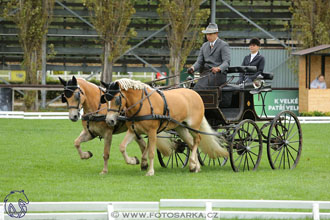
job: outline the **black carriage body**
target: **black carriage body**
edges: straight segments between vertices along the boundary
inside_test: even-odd
[[[254,83],[237,85],[228,83],[218,88],[203,90],[196,90],[202,98],[205,109],[205,116],[212,128],[220,133],[226,140],[227,149],[229,153],[229,158],[211,158],[202,152],[198,151],[198,160],[203,165],[224,166],[229,159],[233,170],[236,172],[241,171],[256,170],[259,166],[262,155],[264,145],[267,145],[267,155],[269,163],[272,169],[292,169],[296,167],[299,161],[302,149],[302,133],[300,124],[298,118],[291,111],[284,111],[273,117],[267,117],[265,109],[265,100],[267,93],[272,91],[271,87],[265,83],[265,80],[272,80],[274,76],[270,73],[262,73]],[[190,150],[187,145],[180,140],[178,146],[167,159],[158,150],[158,157],[163,167],[174,166],[181,166],[180,160],[183,168],[187,163]],[[242,67],[230,67],[228,73],[245,73],[248,77],[249,73],[255,73],[256,68],[240,66]],[[261,112],[259,116],[255,109],[254,97],[256,94],[261,100]],[[260,128],[256,122],[259,121],[265,122]],[[164,164],[164,158],[168,161]],[[186,160],[181,159],[182,155]],[[177,135],[173,137],[179,138]]]
[[[272,120],[272,118],[266,117],[259,117],[255,110],[254,98],[252,94],[250,94],[250,90],[238,90],[234,88],[229,87],[224,87],[221,91],[220,89],[206,90],[201,90],[197,91],[200,95],[204,103],[205,109],[205,116],[211,126],[215,128],[224,126],[232,124],[236,124],[245,119],[250,119],[254,121],[265,121]],[[227,95],[231,96],[231,102],[227,103],[222,100],[222,96],[223,97]],[[265,94],[261,94],[259,95],[264,97]]]
[[[246,85],[242,85],[228,84],[225,86],[217,88],[205,90],[197,90],[204,103],[205,111],[205,116],[212,127],[219,128],[227,125],[236,124],[243,120],[248,119],[255,121],[269,121],[274,119],[266,116],[264,101],[268,91],[271,92],[271,85],[263,83],[262,87],[257,89],[252,86],[254,84]],[[250,66],[239,66],[237,67],[230,67],[227,74],[244,72],[245,75],[254,74],[257,69]],[[260,116],[255,112],[254,95],[257,94],[262,101],[261,107],[262,111]],[[272,80],[273,77],[272,73],[263,73],[260,79],[265,80]]]

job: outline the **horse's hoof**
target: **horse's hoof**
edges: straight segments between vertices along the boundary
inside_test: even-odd
[[[198,171],[196,167],[191,169],[190,168],[190,172],[198,172]]]
[[[136,164],[140,164],[139,160],[136,156],[134,157],[136,161]]]
[[[102,171],[98,174],[103,175],[104,175],[108,173],[108,171]]]
[[[142,165],[141,163],[141,170],[143,171],[148,169],[148,164]]]
[[[89,158],[93,157],[93,156],[92,152],[88,151],[89,157]]]
[[[148,176],[154,176],[154,172],[149,172],[145,175]]]

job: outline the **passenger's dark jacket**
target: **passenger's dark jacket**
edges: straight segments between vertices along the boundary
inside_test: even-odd
[[[263,56],[258,52],[258,53],[250,63],[251,55],[252,54],[246,55],[242,63],[242,66],[256,66],[257,68],[257,72],[255,74],[251,75],[250,75],[244,80],[253,81],[258,75],[263,73],[265,64],[265,60]],[[243,80],[243,73],[241,73],[240,76],[240,80]]]

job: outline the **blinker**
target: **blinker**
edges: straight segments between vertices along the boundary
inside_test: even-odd
[[[121,96],[117,96],[115,102],[116,105],[121,105]]]
[[[61,97],[62,103],[66,103],[67,101],[67,100],[64,95],[65,94],[61,94]]]
[[[65,97],[69,98],[72,97],[73,93],[74,90],[69,90],[65,89],[64,92]]]

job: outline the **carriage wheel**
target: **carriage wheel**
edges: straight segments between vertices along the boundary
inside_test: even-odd
[[[219,158],[221,157],[214,159],[212,159],[206,154],[201,151],[197,150],[198,155],[198,159],[201,165],[203,166],[207,165],[205,166],[224,166],[226,163],[228,159],[229,158]]]
[[[165,156],[161,154],[161,153],[157,148],[157,154],[159,162],[162,167],[166,168],[171,167],[169,168],[179,167],[183,168],[188,164],[190,152],[190,149],[187,144],[186,144],[179,139],[179,140],[175,140],[177,148],[172,150],[172,152],[169,156]]]
[[[274,169],[291,169],[295,168],[299,160],[301,155],[302,145],[302,133],[300,124],[298,119],[295,114],[290,111],[283,111],[276,116],[273,120],[269,130],[267,144],[267,153],[270,165]]]
[[[229,152],[230,154],[230,160],[232,168],[235,172],[241,171],[252,170],[256,170],[259,165],[261,159],[262,151],[262,138],[261,133],[258,127],[254,121],[248,119],[240,122],[235,129],[234,133],[232,135],[231,143]]]

